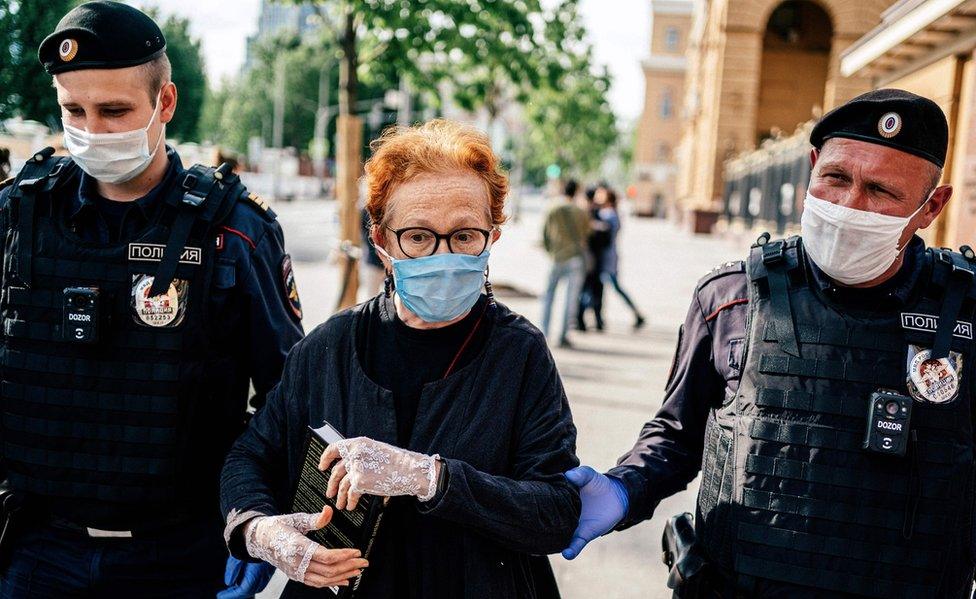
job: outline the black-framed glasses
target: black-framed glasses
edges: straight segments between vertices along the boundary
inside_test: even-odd
[[[396,229],[385,227],[396,235],[399,248],[403,254],[410,258],[417,258],[430,256],[436,253],[442,240],[446,241],[450,252],[460,254],[479,255],[486,249],[491,231],[477,228],[462,228],[456,229],[446,234],[441,234],[426,227],[411,227]]]

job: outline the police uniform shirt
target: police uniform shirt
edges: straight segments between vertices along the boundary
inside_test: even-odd
[[[741,373],[748,309],[748,282],[744,262],[733,262],[718,268],[702,279],[697,288],[685,321],[682,327],[662,406],[654,418],[645,424],[634,447],[619,460],[617,466],[608,473],[624,482],[629,498],[629,512],[619,528],[626,528],[650,518],[661,500],[683,490],[697,476],[702,464],[705,427],[709,411],[735,396]],[[837,286],[808,259],[807,267],[817,288],[837,302],[857,310],[875,306],[896,307],[909,302],[923,271],[925,246],[920,238],[914,237],[906,251],[904,264],[894,278],[875,288],[847,288]]]
[[[278,382],[286,354],[303,336],[300,305],[296,296],[290,258],[285,252],[283,234],[279,224],[262,214],[262,209],[253,203],[241,200],[218,229],[217,238],[213,240],[218,249],[211,292],[208,296],[212,307],[211,314],[220,321],[214,327],[223,340],[222,345],[227,354],[237,356],[256,393],[255,403],[261,405],[265,394]],[[113,232],[112,217],[101,207],[106,200],[98,195],[95,181],[83,173],[78,181],[56,192],[61,205],[63,222],[85,241],[100,245],[133,238],[150,222],[163,203],[165,192],[185,171],[177,153],[168,147],[169,167],[162,181],[145,196],[130,202],[120,217],[116,215],[118,232]],[[248,380],[227,381],[234,388],[241,389],[241,411],[245,405]],[[0,190],[0,206],[5,206],[12,187]]]

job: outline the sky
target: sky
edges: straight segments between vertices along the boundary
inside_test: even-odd
[[[643,106],[644,84],[639,62],[647,55],[649,46],[650,20],[649,0],[581,0],[581,14],[593,44],[596,62],[608,66],[613,77],[610,101],[615,112],[623,121],[634,121],[639,115]],[[209,78],[213,81],[235,74],[244,60],[247,36],[256,31],[261,0],[234,0],[230,11],[226,0],[133,0],[132,4],[140,8],[155,7],[162,15],[176,14],[190,19],[191,34],[201,39]]]

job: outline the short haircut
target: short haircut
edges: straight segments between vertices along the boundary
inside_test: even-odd
[[[499,158],[492,149],[487,135],[472,127],[448,120],[436,119],[414,127],[392,127],[386,130],[381,137],[370,144],[373,154],[365,165],[365,178],[367,186],[366,209],[374,226],[383,224],[390,195],[397,186],[422,174],[467,171],[479,177],[485,185],[488,198],[488,211],[493,225],[498,226],[505,222],[504,204],[509,188],[508,176],[502,169]]]
[[[146,78],[148,85],[148,89],[149,96],[154,108],[159,92],[163,86],[171,81],[172,71],[171,64],[165,52],[158,57],[137,67]]]

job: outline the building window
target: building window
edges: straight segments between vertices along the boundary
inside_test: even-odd
[[[666,162],[670,161],[671,157],[671,150],[670,145],[666,142],[660,142],[657,147],[657,162]]]
[[[665,46],[668,51],[675,52],[678,50],[679,38],[679,33],[677,28],[673,27],[667,27],[665,34]]]
[[[671,89],[665,89],[662,93],[660,108],[660,115],[662,119],[670,119],[673,113],[673,94]]]

